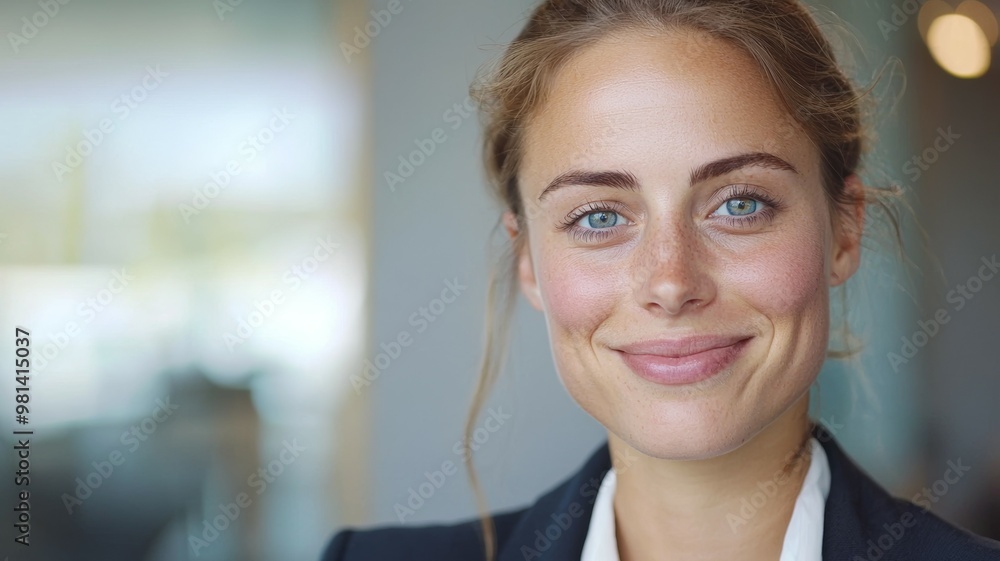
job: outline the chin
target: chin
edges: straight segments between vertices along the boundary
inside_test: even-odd
[[[649,404],[643,411],[620,409],[629,413],[627,418],[619,417],[609,428],[616,436],[644,455],[661,459],[676,460],[702,460],[724,455],[736,449],[751,438],[763,428],[749,419],[737,417],[723,404],[701,401],[678,402]]]

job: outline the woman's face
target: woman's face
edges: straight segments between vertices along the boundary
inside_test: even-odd
[[[856,237],[835,226],[821,183],[818,150],[781,107],[754,61],[739,49],[695,31],[677,30],[657,33],[619,32],[581,51],[561,69],[545,103],[528,124],[519,179],[527,226],[527,243],[518,261],[521,290],[536,308],[544,312],[557,370],[571,397],[615,435],[643,453],[660,458],[689,459],[713,457],[736,448],[779,417],[806,393],[824,361],[828,339],[828,287],[845,281],[857,268],[859,250]],[[515,225],[508,213],[505,219],[511,234]],[[860,188],[852,176],[847,188]]]

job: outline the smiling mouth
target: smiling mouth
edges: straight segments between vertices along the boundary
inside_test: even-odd
[[[673,386],[697,383],[712,377],[724,370],[740,356],[752,338],[748,336],[701,336],[681,339],[650,341],[627,345],[613,349],[636,375],[654,383]]]

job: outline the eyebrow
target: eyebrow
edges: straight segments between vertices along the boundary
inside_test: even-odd
[[[692,170],[689,181],[691,185],[748,167],[758,167],[800,173],[793,165],[780,157],[764,152],[752,152],[719,159],[702,165]],[[625,171],[585,171],[573,170],[559,175],[549,183],[538,198],[539,202],[549,193],[565,186],[574,185],[585,185],[609,187],[631,191],[641,191],[640,183],[632,173]]]

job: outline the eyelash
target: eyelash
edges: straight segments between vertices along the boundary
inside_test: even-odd
[[[732,185],[726,194],[722,204],[734,199],[750,199],[763,203],[764,208],[752,214],[742,217],[723,215],[717,216],[733,228],[748,228],[756,225],[762,220],[771,220],[777,212],[783,209],[783,205],[780,200],[745,184]],[[596,229],[590,228],[582,228],[576,225],[583,217],[600,212],[607,212],[621,215],[625,207],[620,202],[603,201],[590,201],[575,211],[559,224],[558,231],[570,231],[579,240],[587,243],[605,240],[615,232],[618,227]]]
[[[739,184],[731,187],[727,194],[723,204],[734,199],[750,199],[764,203],[764,208],[752,214],[741,217],[722,215],[717,216],[733,227],[751,227],[756,225],[762,220],[771,220],[777,212],[783,208],[781,201],[756,189],[749,185]]]
[[[580,241],[589,243],[604,240],[615,231],[618,227],[595,229],[580,228],[577,224],[583,217],[600,212],[607,212],[621,214],[624,209],[624,205],[613,201],[605,201],[590,201],[569,215],[558,227],[558,231],[570,231]]]

